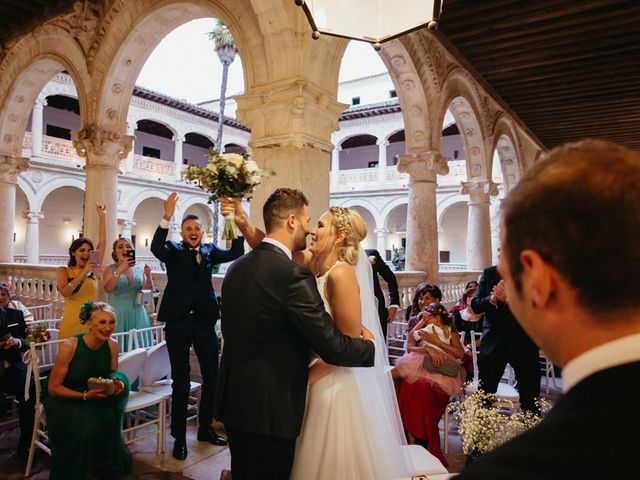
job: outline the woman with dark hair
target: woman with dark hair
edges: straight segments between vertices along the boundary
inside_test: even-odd
[[[95,204],[99,218],[99,239],[97,247],[99,254],[99,264],[90,260],[90,253],[94,248],[94,244],[89,238],[83,237],[74,240],[69,247],[69,254],[70,258],[67,267],[58,267],[57,272],[57,288],[65,300],[63,315],[60,326],[59,338],[63,339],[84,331],[85,327],[79,322],[79,314],[81,306],[88,301],[97,299],[98,291],[98,282],[95,272],[101,262],[106,242],[106,211],[104,205]]]
[[[483,324],[483,314],[476,314],[471,307],[471,299],[473,298],[478,287],[478,281],[471,281],[466,284],[464,293],[457,304],[451,308],[450,312],[453,319],[454,325],[458,333],[466,332],[465,344],[469,343],[470,336],[470,332],[474,331],[481,332]]]
[[[115,332],[127,332],[132,329],[142,329],[150,326],[148,315],[142,303],[138,303],[138,297],[142,289],[153,290],[153,282],[151,276],[151,270],[148,265],[142,266],[136,265],[135,258],[128,253],[133,251],[133,244],[129,239],[122,237],[114,242],[111,256],[115,263],[106,267],[103,272],[103,288],[108,294],[108,303],[115,309],[118,320]]]
[[[114,479],[131,472],[131,457],[123,442],[121,431],[123,416],[129,393],[128,379],[124,373],[118,371],[118,344],[111,337],[116,324],[116,316],[111,306],[105,303],[90,301],[81,306],[79,319],[86,331],[71,337],[59,345],[59,352],[49,378],[43,386],[42,400],[46,414],[52,458],[50,480],[63,479],[82,480],[92,477]],[[104,388],[95,388],[102,384]]]
[[[418,316],[427,305],[434,303],[440,303],[442,299],[442,293],[440,289],[437,285],[425,283],[423,282],[418,285],[415,292],[411,307],[406,310],[405,318],[409,323],[408,330],[411,330],[420,319]]]

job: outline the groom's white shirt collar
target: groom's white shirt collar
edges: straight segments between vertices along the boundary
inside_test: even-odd
[[[289,248],[288,249],[285,245],[278,241],[274,239],[269,237],[264,237],[263,242],[271,244],[279,248],[287,255],[290,260],[292,260],[292,254]]]

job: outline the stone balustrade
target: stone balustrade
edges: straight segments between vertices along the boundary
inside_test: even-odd
[[[135,154],[134,157],[132,172],[141,176],[150,177],[158,179],[175,179],[176,166],[174,162],[149,157],[145,157],[141,155]]]

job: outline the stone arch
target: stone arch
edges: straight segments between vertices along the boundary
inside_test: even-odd
[[[32,34],[23,36],[12,45],[9,52],[0,64],[0,99],[4,100],[0,110],[0,151],[15,155],[20,155],[27,121],[37,97],[51,78],[66,69],[75,84],[82,117],[88,117],[91,107],[87,94],[90,82],[84,55],[79,45],[63,28],[49,25],[36,29]]]
[[[430,106],[429,99],[437,89],[430,78],[420,74],[431,62],[420,41],[421,38],[413,34],[384,43],[380,55],[387,68],[396,90],[401,108],[404,122],[405,134],[405,146],[407,153],[416,153],[437,148],[433,142],[439,142],[439,137],[433,133],[432,110]]]
[[[213,222],[213,213],[211,209],[211,205],[207,203],[207,201],[201,197],[192,196],[181,202],[182,204],[180,207],[180,216],[179,220],[181,220],[185,213],[190,207],[198,205],[204,208],[210,212],[211,218]]]
[[[164,202],[168,195],[165,190],[155,189],[146,189],[137,192],[133,197],[127,200],[127,204],[128,206],[124,218],[128,220],[133,220],[136,210],[142,202],[150,198],[156,198]]]
[[[518,140],[517,132],[511,120],[505,115],[501,115],[498,119],[494,127],[492,137],[494,141],[491,152],[496,151],[500,159],[505,189],[507,191],[511,190],[519,180],[522,174],[523,169],[520,146]],[[489,171],[489,176],[493,173]]]
[[[454,69],[446,79],[444,85],[442,99],[438,114],[439,125],[443,124],[447,109],[451,112],[455,119],[461,134],[466,154],[467,170],[468,178],[490,178],[490,156],[487,151],[487,144],[485,140],[488,136],[488,129],[484,125],[472,80],[459,69]]]
[[[319,44],[311,47],[312,38],[305,39],[301,34],[309,29],[302,11],[287,0],[276,0],[268,2],[209,0],[151,0],[147,2],[127,2],[120,0],[111,10],[103,26],[102,40],[89,54],[89,62],[95,69],[95,91],[99,92],[97,100],[96,117],[103,128],[117,132],[125,132],[126,114],[135,82],[149,54],[166,35],[179,26],[194,19],[212,17],[222,19],[231,31],[243,61],[243,71],[247,90],[275,81],[302,76],[307,55],[300,55],[299,49],[319,51],[322,58],[333,53]],[[326,75],[328,65],[314,56],[314,61],[322,65],[309,67],[322,70],[312,78],[330,86],[339,69],[339,59],[335,61],[335,75]],[[347,42],[325,41],[321,44],[344,49]],[[335,93],[336,86],[328,91]]]
[[[438,217],[439,247],[439,251],[449,251],[449,263],[466,264],[467,260],[467,240],[468,234],[467,230],[468,202],[456,195],[447,199],[446,205],[440,212]],[[457,215],[457,219],[447,221],[450,215]],[[451,231],[452,225],[454,229]]]
[[[372,137],[376,139],[376,142],[380,139],[375,135],[366,131],[362,131],[364,132],[359,132],[357,133],[351,132],[347,134],[343,137],[338,137],[338,140],[336,140],[336,146],[342,148],[343,143],[348,140],[358,137]]]
[[[84,223],[83,215],[84,185],[80,185],[76,182],[68,181],[72,179],[66,179],[65,183],[51,182],[47,194],[42,196],[40,205],[37,211],[44,213],[44,217],[40,222],[39,232],[40,242],[40,255],[66,255],[73,237],[77,238],[83,229]],[[97,241],[96,237],[91,240]]]
[[[340,207],[349,208],[358,208],[367,211],[372,217],[374,221],[373,228],[377,228],[381,223],[378,209],[375,204],[371,201],[365,198],[346,198],[339,202],[338,203]]]
[[[41,211],[43,205],[48,196],[54,191],[64,187],[72,187],[80,190],[85,191],[86,185],[84,178],[72,176],[65,177],[51,176],[38,185],[32,208],[36,211]]]
[[[165,127],[172,133],[174,137],[178,136],[183,137],[183,135],[179,134],[178,130],[172,125],[167,122],[166,119],[162,119],[154,115],[153,116],[153,112],[149,112],[149,114],[146,114],[135,120],[136,129],[138,129],[137,123],[145,120],[157,123]]]
[[[386,219],[389,215],[392,210],[401,205],[408,205],[408,200],[406,196],[400,196],[402,197],[397,197],[390,201],[385,204],[381,210],[380,215],[383,220],[382,224],[386,226]]]
[[[390,138],[397,134],[401,133],[399,132],[404,132],[405,130],[404,126],[403,126],[399,128],[396,128],[384,135],[384,141],[388,143],[390,140]],[[405,143],[406,141],[406,135],[405,137]]]

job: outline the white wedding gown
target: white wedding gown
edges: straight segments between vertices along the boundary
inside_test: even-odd
[[[305,415],[300,436],[297,441],[291,480],[387,480],[407,478],[417,474],[448,473],[441,463],[422,447],[406,444],[392,380],[389,371],[386,347],[383,340],[373,293],[372,272],[364,250],[360,249],[359,261],[355,269],[360,287],[363,323],[376,337],[375,366],[370,368],[355,368],[339,367],[308,388]],[[329,272],[317,279],[317,285],[327,311],[331,314],[331,308],[325,296],[325,283]]]

